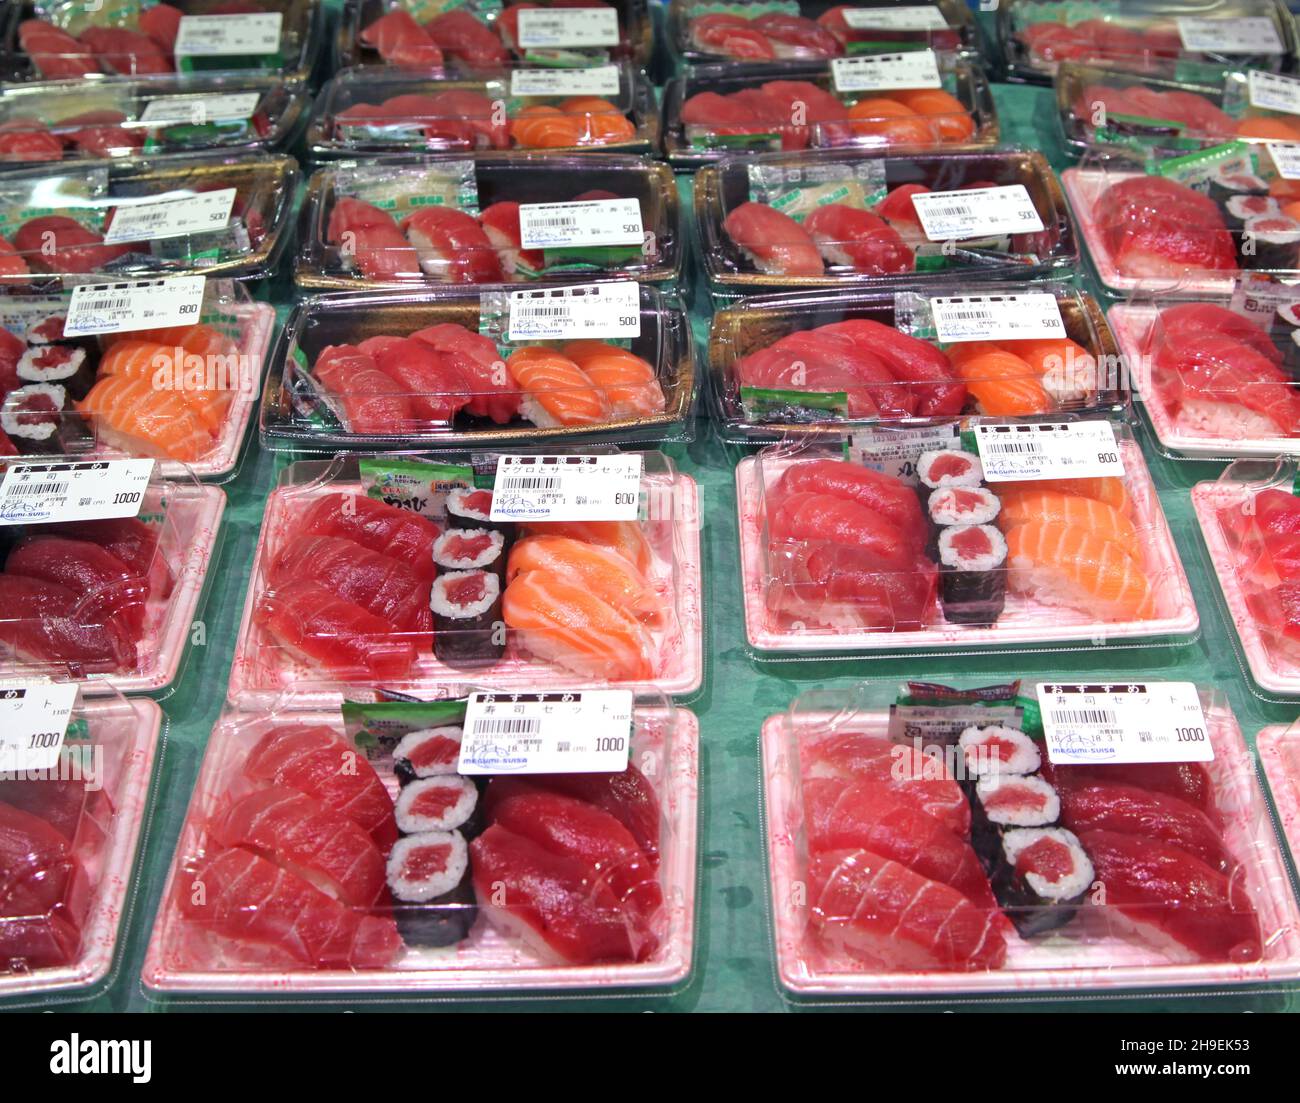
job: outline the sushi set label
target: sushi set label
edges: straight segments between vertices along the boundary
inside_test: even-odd
[[[519,208],[521,247],[525,250],[593,246],[639,246],[644,242],[640,203],[635,197],[593,201],[521,204]]]
[[[1157,682],[1141,684],[1079,684],[1039,683],[1037,691],[1049,759],[1053,764],[1207,762],[1215,757],[1196,686],[1189,682]]]
[[[1058,478],[1089,478],[1122,477],[1124,470],[1113,428],[1108,422],[1097,419],[1065,423],[1005,424],[979,424],[975,426],[975,439],[987,482],[1009,482]]]
[[[200,317],[206,282],[202,275],[108,283],[81,284],[72,289],[63,333],[69,337],[167,327],[197,322]]]
[[[258,56],[274,54],[279,51],[283,16],[281,12],[248,14],[183,16],[180,20],[174,47],[175,57],[196,56],[224,56],[241,55]]]
[[[1017,184],[985,188],[918,194],[912,197],[913,205],[928,239],[934,241],[969,239],[1011,233],[1041,232],[1045,227],[1024,185]]]
[[[840,11],[847,27],[856,30],[877,30],[912,31],[947,30],[948,24],[942,12],[936,6],[922,5],[907,5],[891,8],[871,8],[867,9],[845,8]]]
[[[553,339],[638,337],[641,331],[639,285],[632,281],[518,291],[510,293],[507,337],[510,342]]]
[[[567,693],[536,694],[474,693],[467,699],[458,771],[467,776],[550,773],[616,773],[628,769],[633,717],[633,693],[629,690],[597,690]]]
[[[833,77],[836,90],[840,92],[855,92],[894,89],[940,88],[942,83],[934,51],[930,49],[909,52],[838,58],[832,60]]]
[[[498,457],[490,517],[491,521],[634,521],[639,515],[643,458],[638,454],[611,455],[503,455]]]
[[[1272,19],[1261,16],[1246,16],[1230,18],[1177,17],[1175,21],[1184,47],[1189,51],[1219,54],[1280,54],[1285,51]]]
[[[77,690],[76,683],[52,683],[21,686],[0,686],[0,773],[9,775],[52,770],[57,766],[75,702]]]
[[[1300,79],[1258,70],[1249,70],[1248,75],[1248,91],[1250,106],[1300,115]]]
[[[152,459],[120,460],[9,466],[0,482],[0,525],[36,524],[135,517],[140,513],[155,463]]]
[[[618,11],[611,7],[565,9],[547,8],[521,9],[518,14],[518,46],[525,48],[574,47],[605,47],[619,45]]]
[[[511,71],[510,91],[512,96],[526,97],[539,96],[616,96],[620,90],[619,68],[613,64],[580,69],[522,69]]]
[[[1300,179],[1300,143],[1284,143],[1268,142],[1267,146],[1277,172],[1280,177],[1291,180]]]
[[[155,240],[225,229],[229,221],[238,189],[232,188],[114,207],[111,225],[103,238],[106,244]]]
[[[978,340],[992,340],[1062,338],[1067,336],[1056,297],[1050,293],[1027,293],[1019,295],[935,297],[929,299],[938,340],[945,343]]]
[[[248,119],[256,111],[260,98],[260,93],[250,92],[181,97],[166,97],[150,100],[138,118],[140,122],[160,125],[182,123],[198,125],[214,122]]]
[[[919,484],[917,462],[922,452],[957,448],[959,437],[959,427],[956,423],[913,428],[897,429],[886,427],[869,427],[853,433],[847,444],[847,458],[849,462],[879,471],[914,486]]]

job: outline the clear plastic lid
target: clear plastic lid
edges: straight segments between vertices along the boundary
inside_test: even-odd
[[[617,739],[627,748],[626,768],[616,772],[460,774],[461,745],[486,724],[514,718],[520,731],[537,727],[539,710],[591,717],[592,695],[525,691],[486,708],[470,727],[462,684],[434,701],[399,700],[364,688],[340,709],[297,711],[279,704],[261,712],[226,712],[212,733],[143,969],[144,985],[154,992],[276,994],[673,987],[688,978],[692,961],[696,867],[697,735],[695,718],[660,695],[638,696]],[[329,937],[286,938],[281,912],[318,916]],[[323,850],[300,845],[306,820],[330,829],[331,847]],[[305,763],[338,760],[350,762],[349,772],[312,775]]]
[[[1290,847],[1294,866],[1300,851],[1300,734],[1295,725],[1269,725],[1256,734],[1257,750],[1277,814],[1278,824]]]
[[[1077,253],[1070,217],[1054,175],[1040,153],[1015,149],[1004,151],[871,156],[845,151],[728,158],[696,173],[694,200],[705,268],[715,294],[746,295],[779,289],[917,286],[958,283],[967,288],[972,278],[1033,279],[1074,264]]]
[[[179,0],[130,6],[100,5],[96,9],[62,0],[24,0],[8,4],[0,15],[4,46],[0,61],[4,81],[82,81],[192,73],[271,72],[289,80],[306,81],[319,48],[322,9],[312,0]]]
[[[296,280],[300,288],[312,290],[358,290],[417,287],[423,284],[573,283],[582,279],[625,278],[647,283],[667,283],[679,277],[683,255],[677,187],[669,165],[631,156],[596,154],[573,157],[533,154],[477,156],[411,157],[374,163],[341,162],[312,174],[301,210]],[[557,220],[542,225],[542,230],[573,231],[575,236],[549,239],[563,244],[536,248],[537,237],[524,238],[520,208],[539,204],[566,205],[538,214]]]
[[[1088,648],[1188,641],[1198,631],[1199,617],[1175,544],[1138,445],[1125,424],[1096,419],[1017,421],[983,418],[913,428],[880,426],[860,433],[829,433],[791,445],[773,445],[738,464],[737,483],[746,634],[757,659],[790,660],[879,651],[934,653],[975,648]]]
[[[298,177],[297,162],[286,156],[225,154],[126,164],[64,165],[53,174],[48,167],[29,167],[0,174],[0,287],[9,292],[58,290],[95,277],[162,275],[199,275],[259,278],[270,274],[287,242],[290,211]]]
[[[133,871],[138,840],[151,810],[149,792],[155,755],[162,739],[164,717],[155,702],[112,694],[90,698],[60,682],[4,682],[6,736],[21,732],[49,747],[40,758],[17,754],[6,742],[0,770],[0,816],[5,842],[0,909],[0,1001],[12,1007],[14,1003],[67,998],[83,999],[107,985],[118,962],[118,937],[133,913],[135,890]]]
[[[197,322],[173,327],[68,337],[64,333],[70,293],[0,296],[0,454],[48,461],[57,457],[154,456],[164,477],[225,481],[237,473],[274,327],[274,308],[253,301],[241,285],[219,279],[206,282]]]
[[[777,60],[804,60],[911,51],[924,48],[975,53],[978,49],[977,29],[970,9],[958,0],[942,0],[892,5],[884,2],[841,4],[826,0],[673,0],[669,6],[669,39],[677,53],[689,61],[763,62]]]
[[[345,0],[336,39],[336,67],[385,65],[413,69],[445,68],[454,71],[497,69],[513,60],[559,68],[579,68],[611,60],[627,60],[639,67],[648,66],[653,48],[653,23],[645,0],[556,0],[543,3],[504,3],[500,0],[471,0],[455,6],[431,0]]]
[[[284,330],[262,405],[262,439],[267,448],[318,451],[445,447],[605,438],[617,434],[620,441],[678,438],[687,432],[695,378],[692,344],[684,310],[653,287],[638,287],[640,332],[634,337],[513,342],[509,336],[509,304],[502,293],[443,289],[314,297],[296,307]],[[335,366],[346,353],[368,371],[340,373]],[[382,413],[375,403],[379,394],[387,395]]]
[[[0,582],[0,679],[56,678],[77,680],[99,690],[162,693],[178,679],[192,634],[198,630],[209,563],[214,556],[226,497],[219,488],[160,477],[159,465],[147,460],[71,460],[45,457],[4,460],[0,536],[5,556]]]
[[[871,425],[891,422],[913,425],[969,413],[1030,417],[1105,410],[1122,416],[1128,403],[1128,386],[1111,332],[1096,302],[1088,294],[1062,284],[1038,284],[1028,291],[1019,285],[981,285],[978,295],[937,296],[933,293],[868,291],[759,296],[714,314],[708,345],[708,373],[716,412],[725,438],[733,442],[769,440],[845,428],[845,424]],[[972,341],[952,341],[947,320],[955,310],[960,327],[983,324],[988,337],[975,345],[980,353],[999,352],[998,356],[971,356]],[[1038,322],[1036,336],[1004,338],[998,325],[1026,323],[1031,318]],[[936,328],[934,298],[940,298],[944,332]]]
[[[400,70],[350,69],[337,74],[320,92],[306,140],[314,159],[326,159],[375,153],[543,150],[562,153],[598,150],[617,152],[648,152],[658,145],[658,120],[653,89],[644,73],[623,62],[588,70],[554,70],[509,66],[493,76],[453,79]]]
[[[1207,65],[1282,70],[1289,68],[1296,44],[1294,24],[1286,5],[1276,0],[1212,0],[1194,5],[1166,5],[1144,0],[1065,0],[1009,0],[998,7],[998,31],[1011,78],[1042,81],[1049,80],[1061,62],[1104,62],[1131,73],[1162,69],[1174,63],[1189,64],[1197,71]]]
[[[358,685],[376,684],[417,695],[468,678],[486,687],[521,690],[543,676],[551,686],[652,687],[674,695],[694,693],[703,674],[697,486],[660,453],[619,454],[606,446],[590,446],[580,451],[550,448],[532,465],[577,464],[587,481],[576,488],[552,475],[506,475],[506,505],[543,512],[552,495],[581,497],[576,520],[500,521],[491,517],[499,452],[426,460],[388,454],[297,462],[286,469],[268,501],[232,668],[230,699],[243,705],[262,704],[286,691],[305,703],[334,704]],[[366,579],[378,567],[390,573],[392,584],[377,593]]]
[[[168,155],[231,149],[266,152],[283,146],[299,122],[308,101],[302,86],[271,81],[263,77],[159,78],[90,83],[74,89],[59,83],[33,83],[8,87],[0,104],[0,165],[91,160],[157,160]]]
[[[863,682],[849,689],[810,691],[762,726],[763,772],[778,978],[794,997],[844,997],[1143,989],[1288,982],[1300,974],[1297,904],[1250,753],[1224,694],[1212,687],[1154,681],[1125,668],[1118,682],[1061,673],[1059,682],[990,674],[950,684]],[[1158,751],[1135,738],[1139,728],[1159,739]],[[1100,746],[1115,756],[1106,762],[1084,757]]]

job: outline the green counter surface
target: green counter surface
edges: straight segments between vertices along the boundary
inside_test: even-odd
[[[1187,487],[1216,476],[1223,465],[1166,461],[1143,442],[1200,608],[1202,628],[1198,641],[1178,647],[1009,656],[757,664],[746,653],[740,607],[736,515],[731,461],[702,419],[694,443],[664,449],[701,486],[705,531],[706,668],[703,692],[688,706],[700,716],[700,861],[695,966],[691,982],[671,995],[607,999],[604,1009],[667,1012],[812,1010],[816,1005],[792,1005],[781,995],[774,978],[760,809],[758,735],[763,717],[784,711],[797,694],[821,686],[848,686],[861,677],[942,677],[984,671],[1023,676],[1132,674],[1136,671],[1223,688],[1248,739],[1264,724],[1292,722],[1298,707],[1266,706],[1249,690],[1190,509]],[[175,1011],[233,1006],[229,1003],[161,1000],[145,994],[138,978],[152,922],[210,731],[223,706],[229,666],[266,498],[280,463],[252,440],[239,478],[229,485],[225,538],[205,612],[206,645],[193,648],[179,692],[163,702],[171,727],[157,775],[157,808],[142,856],[140,884],[117,975],[109,990],[95,1000],[55,1006],[84,1010]],[[923,1004],[884,999],[869,1006],[874,1010],[938,1009],[974,1010],[1293,1011],[1300,1009],[1297,991],[1134,995],[1078,994],[1027,1002],[951,1001]],[[1069,163],[1062,153],[1051,90],[998,84],[994,89],[1005,142],[1043,150],[1058,170]],[[311,1003],[319,1010],[372,1007],[393,1010],[591,1010],[600,997],[406,1001],[393,993],[361,1001]],[[262,295],[277,303],[283,321],[292,289],[282,280]],[[693,315],[697,342],[704,339],[709,315],[697,308]],[[273,1009],[284,1004],[239,1002],[241,1010]],[[681,177],[682,191],[689,198],[690,177]]]

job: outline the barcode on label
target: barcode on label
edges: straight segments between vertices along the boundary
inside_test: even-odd
[[[994,441],[984,444],[984,450],[990,453],[1013,454],[1042,454],[1044,450],[1038,443],[1027,441],[1001,442]]]
[[[65,495],[69,489],[69,483],[56,481],[37,484],[15,485],[10,488],[9,493],[14,496],[53,495]]]
[[[500,718],[479,718],[473,727],[472,735],[505,735],[510,736],[539,734],[541,730],[541,718],[513,717],[502,717]]]
[[[950,205],[937,208],[934,212],[944,217],[971,217],[974,213],[974,209],[966,205]]]
[[[568,306],[535,306],[528,304],[518,304],[515,309],[520,316],[535,317],[566,317],[571,316],[572,312]]]
[[[131,299],[125,298],[119,298],[117,299],[91,300],[86,301],[83,305],[83,309],[89,311],[115,310],[128,308]]]
[[[546,218],[536,219],[532,222],[535,227],[550,228],[570,227],[579,225],[577,219],[567,216],[556,216]]]
[[[1101,709],[1065,709],[1063,710],[1052,710],[1052,719],[1054,723],[1066,725],[1090,725],[1115,726],[1118,722],[1117,714],[1113,710]]]
[[[499,489],[504,490],[561,490],[561,482],[560,478],[535,476],[533,477],[513,477],[502,480]]]
[[[964,311],[949,311],[947,315],[950,319],[966,321],[987,321],[991,322],[996,319],[996,315],[988,311],[978,310],[966,310]]]

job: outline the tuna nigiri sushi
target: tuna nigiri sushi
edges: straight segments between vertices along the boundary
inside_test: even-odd
[[[503,359],[491,339],[453,323],[443,323],[412,333],[411,338],[431,346],[451,362],[469,386],[469,400],[464,409],[472,415],[489,418],[499,424],[506,424],[518,414],[520,402],[518,393],[509,386],[509,375]]]
[[[295,526],[296,534],[344,537],[374,551],[387,555],[406,563],[423,579],[431,579],[433,575],[432,546],[440,531],[435,523],[424,517],[363,495],[331,493],[315,498]]]
[[[733,209],[724,221],[724,229],[732,241],[760,272],[786,276],[820,276],[824,270],[821,254],[806,230],[788,216],[763,203],[746,202]]]
[[[444,11],[425,25],[426,32],[446,55],[476,65],[488,65],[507,61],[509,54],[500,39],[492,30],[464,8],[457,7]]]
[[[841,204],[828,204],[809,214],[802,227],[812,239],[828,263],[848,267],[857,272],[874,275],[908,272],[914,268],[913,253],[895,230],[879,217],[863,209]]]
[[[918,547],[923,543],[926,533],[926,523],[916,493],[903,482],[888,475],[856,464],[824,459],[802,461],[791,465],[784,471],[773,491],[774,500],[779,500],[788,495],[815,492],[851,500],[868,509],[880,514],[898,528],[913,546]]]
[[[1205,195],[1163,176],[1135,176],[1112,185],[1098,198],[1095,209],[1098,229],[1118,273],[1130,277],[1184,277],[1190,272],[1235,270],[1238,264],[1234,242],[1217,205]]]
[[[311,370],[349,431],[362,434],[398,434],[417,428],[407,391],[379,368],[372,356],[355,346],[327,346],[318,356]]]
[[[37,664],[70,664],[91,673],[133,670],[137,661],[137,649],[129,631],[116,619],[101,623],[88,622],[81,612],[84,599],[80,594],[58,583],[3,572],[0,576],[0,606],[5,612],[0,621],[0,645],[20,659]]]
[[[443,62],[442,51],[426,29],[419,24],[409,12],[399,8],[390,11],[361,30],[359,37],[362,44],[377,50],[384,61],[400,67],[414,69],[432,69],[440,67]]]
[[[372,357],[376,366],[398,386],[409,404],[414,419],[426,419],[430,427],[448,425],[455,416],[456,412],[469,402],[470,387],[451,360],[443,356],[427,343],[407,338],[381,336],[367,339],[358,346],[360,351]]]
[[[522,245],[522,235],[519,209],[520,203],[513,201],[499,201],[492,204],[481,212],[479,219],[485,233],[499,255],[503,273],[508,278],[536,274],[545,267],[545,253],[541,250],[523,250]]]
[[[404,219],[400,227],[416,247],[422,269],[428,274],[440,280],[458,283],[474,283],[491,282],[502,279],[500,261],[492,244],[477,221],[465,212],[447,207],[423,207]]]
[[[150,585],[138,573],[107,550],[92,542],[55,535],[40,534],[23,539],[10,552],[5,563],[5,573],[46,581],[66,587],[81,597],[75,614],[84,624],[94,625],[116,622],[129,639],[137,642],[142,636]]]
[[[714,53],[739,60],[754,61],[773,60],[777,55],[771,40],[747,19],[733,14],[720,12],[707,14],[691,20],[688,31],[690,42],[695,49],[703,52]]]
[[[896,328],[868,319],[849,319],[821,327],[816,331],[826,335],[843,336],[856,347],[867,350],[883,361],[896,380],[908,386],[917,399],[916,416],[943,416],[960,414],[965,406],[967,391],[946,355],[932,344],[900,332]]]

